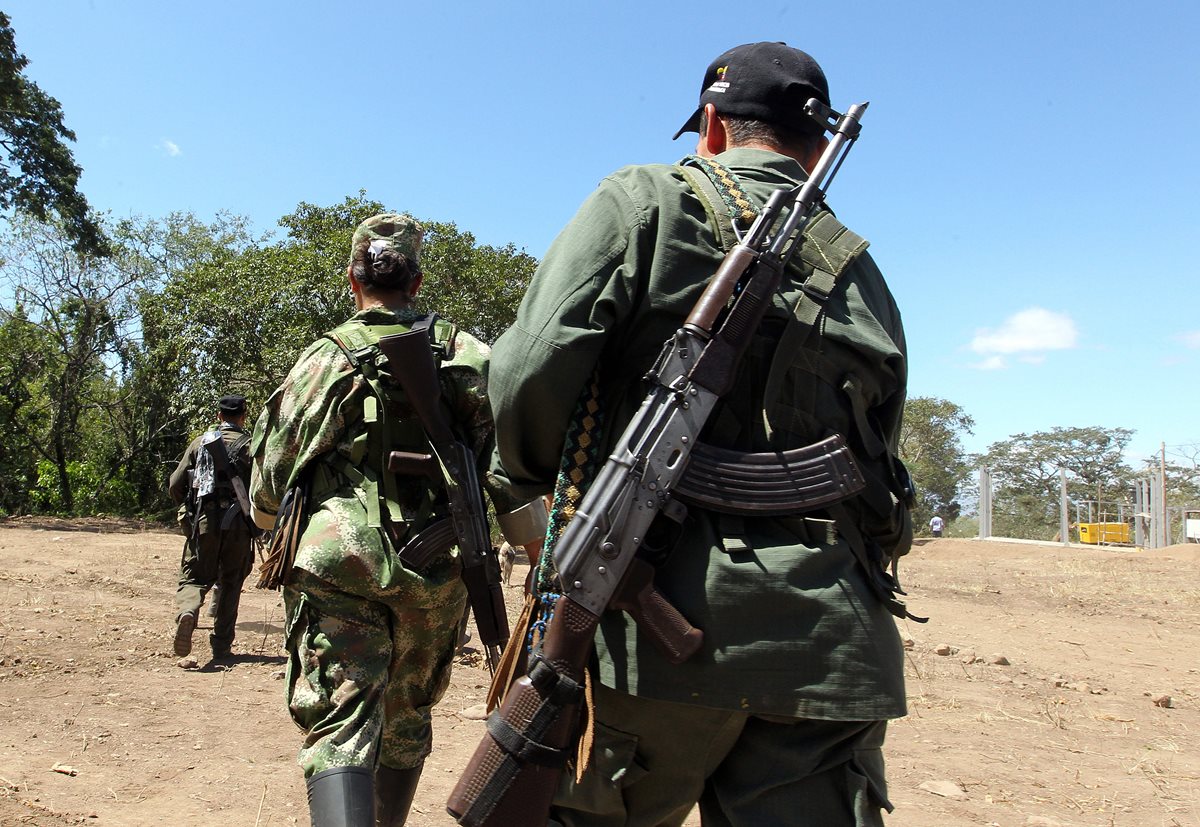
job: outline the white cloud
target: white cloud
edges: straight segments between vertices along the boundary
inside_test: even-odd
[[[1079,336],[1074,322],[1069,316],[1032,306],[1011,316],[997,329],[982,329],[978,331],[969,346],[972,351],[985,356],[1003,354],[1028,354],[1038,359],[1045,351],[1075,348]]]
[[[183,154],[179,146],[171,140],[164,138],[160,143],[159,147],[164,153],[170,157],[177,157]]]
[[[1005,369],[1007,365],[1003,357],[998,355],[994,355],[987,358],[980,362],[969,365],[974,369],[987,371]]]
[[[1200,349],[1200,331],[1189,331],[1175,336],[1174,339],[1189,349]]]

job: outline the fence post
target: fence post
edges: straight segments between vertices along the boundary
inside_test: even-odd
[[[1061,541],[1064,546],[1070,544],[1067,486],[1066,470],[1060,467],[1060,533]]]
[[[1142,548],[1146,548],[1146,542],[1144,524],[1144,515],[1146,511],[1144,499],[1144,484],[1142,480],[1137,480],[1134,486],[1134,542],[1136,547]]]
[[[986,539],[991,536],[992,520],[992,496],[990,470],[987,466],[981,466],[979,473],[979,539]]]

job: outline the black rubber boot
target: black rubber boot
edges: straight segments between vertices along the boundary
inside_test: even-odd
[[[413,801],[423,767],[423,763],[411,769],[394,769],[379,764],[375,773],[375,789],[377,818],[376,827],[402,827],[405,823]]]
[[[360,767],[336,767],[318,773],[307,780],[307,792],[312,827],[375,827],[373,776],[370,770]]]

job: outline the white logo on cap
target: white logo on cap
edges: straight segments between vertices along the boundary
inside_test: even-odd
[[[724,93],[730,85],[730,83],[726,81],[716,81],[705,91],[715,93]]]

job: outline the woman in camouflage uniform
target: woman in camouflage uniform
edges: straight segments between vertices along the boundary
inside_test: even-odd
[[[271,396],[256,426],[252,448],[255,463],[251,496],[257,524],[271,527],[287,491],[307,485],[306,524],[283,589],[287,614],[287,699],[292,718],[307,734],[298,759],[306,775],[313,827],[375,825],[375,808],[381,825],[404,824],[425,757],[432,749],[430,710],[445,691],[467,606],[458,557],[448,548],[418,572],[403,565],[395,553],[439,514],[441,479],[392,473],[385,459],[388,450],[428,451],[419,422],[377,357],[379,337],[426,325],[438,356],[443,400],[462,438],[479,456],[482,480],[491,451],[492,421],[486,398],[487,346],[442,319],[431,320],[412,306],[422,278],[418,262],[422,228],[408,216],[385,214],[368,219],[354,232],[348,276],[358,313],[305,350],[281,387]],[[540,528],[516,518],[504,526],[516,542],[534,541]],[[501,514],[512,509],[502,492],[487,486]],[[515,514],[537,514],[534,509],[518,509]]]

